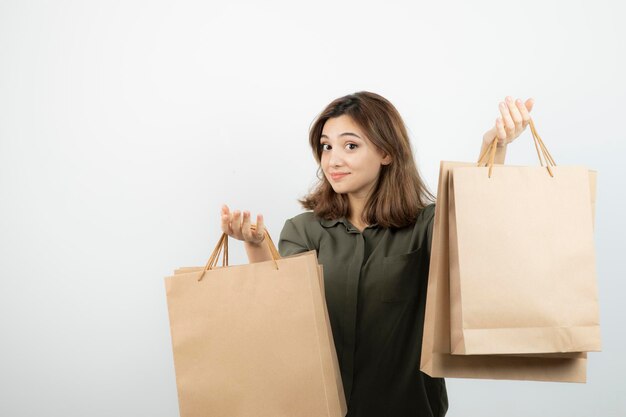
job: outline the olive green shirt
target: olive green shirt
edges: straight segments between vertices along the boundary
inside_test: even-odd
[[[444,379],[430,377],[419,370],[432,232],[435,204],[431,204],[420,212],[415,224],[397,229],[383,228],[374,223],[361,232],[344,217],[333,220],[320,219],[311,212],[305,212],[285,221],[277,247],[282,257],[316,249],[319,263],[323,264],[325,295],[347,403],[349,417],[414,416],[443,417],[449,407]]]

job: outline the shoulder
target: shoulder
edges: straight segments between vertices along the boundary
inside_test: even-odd
[[[416,226],[421,229],[419,234],[421,242],[420,246],[426,248],[428,256],[430,256],[431,250],[433,231],[436,203],[431,203],[422,209],[419,214],[417,219]]]
[[[428,245],[427,240],[432,231],[432,226],[434,222],[435,204],[431,203],[425,206],[418,211],[416,216],[411,223],[403,227],[390,229],[394,240],[402,242],[399,246],[406,246],[413,249],[420,248]]]
[[[307,211],[290,218],[286,220],[292,223],[297,226],[305,227],[308,225],[319,223],[319,220],[312,211]]]
[[[311,211],[301,213],[286,220],[281,233],[281,237],[289,238],[296,235],[302,240],[306,240],[319,225],[320,220],[316,217],[312,211]]]
[[[315,217],[313,212],[304,212],[286,220],[280,235],[278,247],[280,253],[283,257],[308,250],[314,249],[318,246],[315,244],[316,238],[316,225],[319,225],[319,220]]]
[[[287,219],[284,226],[290,229],[297,230],[300,234],[305,236],[315,232],[314,231],[320,228],[320,219],[311,211],[307,211],[309,212],[304,212],[292,217]]]
[[[435,213],[436,203],[430,203],[422,209],[419,213],[417,218],[417,222],[420,223],[428,225],[429,224],[433,221]]]

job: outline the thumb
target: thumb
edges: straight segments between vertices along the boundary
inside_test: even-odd
[[[526,109],[528,110],[529,113],[532,109],[534,104],[534,99],[530,98],[525,102]]]

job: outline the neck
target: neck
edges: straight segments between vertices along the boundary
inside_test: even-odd
[[[350,211],[350,215],[349,219],[352,224],[356,226],[360,226],[364,225],[362,220],[362,216],[365,204],[367,200],[367,196],[356,196],[349,194]]]

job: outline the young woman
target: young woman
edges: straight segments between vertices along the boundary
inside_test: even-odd
[[[282,257],[314,249],[324,269],[325,294],[350,417],[444,416],[449,406],[444,379],[428,377],[419,368],[435,200],[418,173],[404,122],[395,107],[380,95],[363,91],[339,98],[330,103],[314,122],[309,134],[310,146],[323,174],[317,187],[299,202],[307,211],[285,221],[277,247]],[[507,144],[520,135],[529,122],[532,98],[524,102],[506,97],[494,126],[484,134],[481,152],[498,136],[496,163],[503,163]],[[263,216],[258,213],[256,231],[251,228],[249,211],[231,213],[225,204],[222,208],[222,230],[230,236],[244,241],[250,262],[272,260],[267,245],[262,244],[264,236]]]

